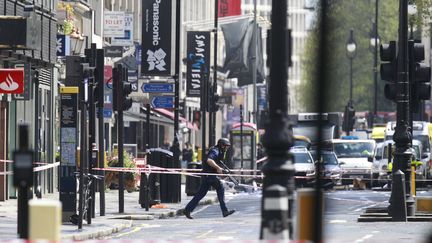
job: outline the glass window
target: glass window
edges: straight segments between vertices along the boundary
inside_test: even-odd
[[[429,137],[426,135],[415,135],[414,134],[413,139],[418,140],[420,141],[423,147],[425,152],[430,152],[430,148]]]
[[[312,163],[312,159],[310,155],[307,153],[293,153],[294,159],[294,163]]]
[[[343,143],[335,143],[334,146],[334,151],[339,158],[357,158],[361,157],[366,158],[370,155],[372,154],[374,148],[373,147],[373,143],[367,142],[355,142],[345,143],[341,142]]]

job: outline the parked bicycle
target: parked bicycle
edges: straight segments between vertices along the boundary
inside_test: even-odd
[[[82,221],[81,224],[80,223],[80,210],[83,210],[82,211],[82,219],[86,219],[87,223],[87,224],[91,224],[92,213],[91,212],[91,206],[93,202],[94,198],[91,196],[93,195],[92,190],[92,186],[95,180],[101,180],[105,177],[98,175],[96,175],[88,173],[83,173],[83,177],[84,181],[83,186],[83,191],[82,195],[83,199],[82,209],[78,208],[78,214],[73,214],[75,215],[70,216],[70,222],[74,224],[74,225],[82,225]],[[77,185],[79,185],[80,179],[80,172],[75,172],[75,173],[77,180]]]

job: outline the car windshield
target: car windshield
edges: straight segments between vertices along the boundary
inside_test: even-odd
[[[322,156],[321,154],[322,160],[324,164],[325,165],[337,165],[338,163],[336,158],[334,154],[322,154]]]
[[[344,142],[340,143],[335,143],[334,146],[334,151],[336,154],[338,158],[366,158],[370,155],[372,155],[373,149],[373,143],[369,142]]]
[[[429,137],[426,135],[415,135],[414,134],[413,139],[419,140],[421,143],[424,150],[424,152],[430,152],[430,150]]]
[[[293,153],[294,157],[294,163],[312,163],[312,159],[310,155],[307,153]]]
[[[294,146],[299,147],[304,147],[308,148],[310,147],[310,143],[306,141],[301,140],[297,140],[297,138],[294,142]]]

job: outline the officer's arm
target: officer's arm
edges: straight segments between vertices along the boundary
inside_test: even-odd
[[[214,160],[210,158],[207,159],[207,164],[213,168],[217,170],[217,173],[222,174],[222,168],[218,166]]]

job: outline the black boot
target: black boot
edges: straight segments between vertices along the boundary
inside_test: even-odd
[[[193,219],[193,218],[190,213],[192,213],[186,210],[184,210],[184,215],[189,219]]]
[[[223,217],[226,217],[234,213],[236,211],[234,210],[227,210],[229,211],[224,211],[223,213]]]

